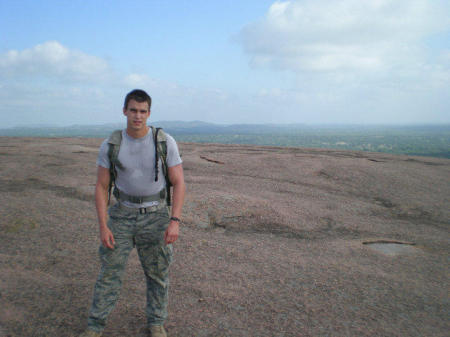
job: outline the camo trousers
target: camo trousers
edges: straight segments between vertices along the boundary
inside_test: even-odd
[[[109,209],[109,217],[108,226],[112,232],[115,240],[114,249],[109,249],[101,245],[99,249],[99,253],[101,264],[101,269],[94,289],[93,302],[89,313],[88,324],[89,329],[100,332],[104,329],[107,317],[112,310],[119,296],[122,282],[122,277],[130,251],[136,246],[139,258],[146,277],[147,289],[147,303],[146,312],[149,325],[162,325],[167,317],[168,289],[169,285],[168,270],[173,257],[172,245],[166,245],[164,241],[164,235],[169,223],[168,209],[165,205],[155,206],[153,211],[141,214],[136,210],[125,209],[116,204]]]

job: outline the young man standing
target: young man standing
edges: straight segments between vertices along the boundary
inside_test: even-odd
[[[108,316],[117,301],[120,292],[122,276],[129,253],[136,246],[140,261],[146,277],[147,287],[147,304],[146,311],[149,328],[152,337],[167,337],[163,325],[167,315],[168,288],[169,284],[168,270],[172,257],[172,243],[177,240],[179,233],[179,225],[185,190],[182,163],[175,140],[169,135],[165,133],[166,151],[166,159],[169,180],[173,187],[172,207],[170,216],[166,202],[166,182],[163,171],[163,157],[158,159],[153,132],[146,124],[150,115],[151,97],[144,90],[132,90],[125,98],[123,112],[127,119],[127,129],[121,131],[120,147],[113,168],[115,190],[114,194],[118,202],[108,209],[108,195],[111,178],[111,137],[102,143],[97,161],[98,169],[95,197],[100,233],[101,245],[99,251],[101,262],[101,269],[94,290],[93,300],[88,319],[88,329],[79,337],[101,337]]]

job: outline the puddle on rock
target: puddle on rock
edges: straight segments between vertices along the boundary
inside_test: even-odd
[[[411,254],[417,252],[417,248],[414,245],[414,243],[391,242],[379,241],[374,241],[370,242],[363,242],[363,244],[376,251],[390,256],[394,256],[402,254]]]

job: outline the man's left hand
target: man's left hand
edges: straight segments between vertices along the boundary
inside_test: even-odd
[[[171,220],[169,225],[166,231],[165,230],[164,239],[166,244],[171,244],[175,242],[178,238],[179,232],[179,223],[176,221]]]

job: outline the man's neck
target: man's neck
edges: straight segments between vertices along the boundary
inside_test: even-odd
[[[127,127],[126,131],[129,136],[133,138],[141,138],[146,136],[149,130],[149,128],[147,125],[146,127],[139,130],[134,130],[130,128]]]

